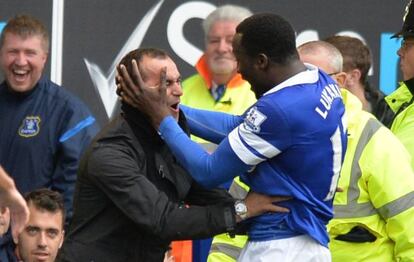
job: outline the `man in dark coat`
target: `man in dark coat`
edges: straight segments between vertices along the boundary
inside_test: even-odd
[[[245,200],[246,210],[239,210],[237,214],[234,207],[235,201],[223,190],[206,190],[196,183],[178,163],[147,117],[138,110],[123,103],[122,114],[105,127],[87,151],[81,162],[74,198],[74,215],[58,260],[60,261],[162,261],[171,240],[182,239],[203,238],[224,232],[233,232],[238,221],[264,212],[285,210],[271,204],[285,198],[270,197],[252,193]],[[182,92],[179,73],[175,64],[164,51],[150,48],[132,51],[122,59],[121,64],[126,65],[131,73],[131,61],[136,60],[148,86],[166,85],[168,100],[172,115],[185,130],[185,118],[178,108]]]

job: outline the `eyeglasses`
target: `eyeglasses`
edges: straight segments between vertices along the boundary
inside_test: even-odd
[[[401,45],[401,49],[407,49],[414,45],[414,41],[412,41],[402,40]]]
[[[327,75],[332,76],[339,74],[341,72],[336,72],[334,73],[330,73]]]

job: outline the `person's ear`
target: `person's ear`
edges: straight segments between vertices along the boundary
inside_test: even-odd
[[[361,72],[359,69],[353,69],[352,71],[352,75],[354,79],[358,82],[360,81],[362,73]]]
[[[341,72],[336,74],[335,73],[334,77],[339,86],[339,87],[343,88],[345,87],[346,77],[347,79],[347,74],[345,72]]]
[[[60,249],[62,245],[64,240],[65,232],[66,231],[62,230],[62,233],[59,245],[59,249]]]
[[[261,70],[265,70],[268,66],[270,61],[267,55],[263,53],[259,53],[256,58],[256,60],[255,62],[257,67]]]
[[[41,54],[42,58],[42,62],[45,64],[47,60],[49,55],[49,51],[46,49],[42,51],[44,52]]]
[[[346,86],[350,87],[354,87],[357,83],[359,83],[361,76],[361,71],[358,69],[354,69],[348,72],[347,73]]]

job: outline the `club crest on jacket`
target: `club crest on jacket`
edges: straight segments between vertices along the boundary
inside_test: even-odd
[[[35,136],[39,133],[40,129],[40,124],[41,120],[39,116],[26,116],[23,120],[21,125],[18,131],[18,134],[23,137],[31,137]]]

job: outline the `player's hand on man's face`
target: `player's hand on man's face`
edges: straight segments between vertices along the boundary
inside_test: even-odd
[[[166,74],[166,68],[161,69],[159,85],[154,87],[147,86],[142,78],[136,61],[132,60],[132,77],[128,72],[126,67],[122,65],[118,68],[117,83],[117,93],[121,98],[125,102],[136,108],[140,111],[149,116],[155,128],[158,128],[160,123],[170,112],[168,104],[166,91],[167,87]]]
[[[252,217],[260,215],[264,213],[271,212],[279,212],[286,213],[290,210],[281,206],[275,205],[274,203],[285,201],[291,199],[291,197],[279,196],[270,196],[250,191],[245,199],[246,204],[248,213],[247,217]]]

